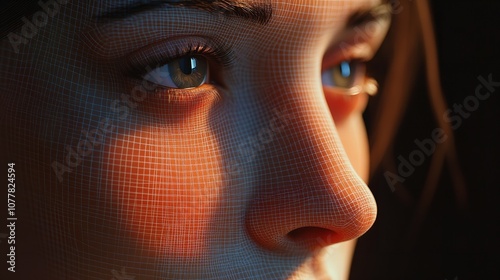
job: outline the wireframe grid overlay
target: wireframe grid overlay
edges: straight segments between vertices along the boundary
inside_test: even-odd
[[[373,197],[360,176],[366,177],[366,142],[357,105],[365,96],[344,97],[335,89],[322,88],[321,72],[343,61],[359,59],[351,49],[338,49],[340,42],[356,47],[346,31],[348,19],[354,12],[377,5],[377,0],[340,1],[205,1],[208,9],[195,1],[173,1],[169,4],[133,5],[125,10],[120,7],[137,1],[58,1],[58,10],[26,38],[22,30],[15,31],[27,41],[18,44],[16,53],[7,37],[1,43],[1,82],[4,93],[0,98],[4,111],[0,117],[5,158],[16,159],[25,189],[25,218],[33,237],[32,253],[43,263],[32,270],[42,279],[204,279],[322,279],[327,272],[346,278],[351,251],[344,246],[330,245],[357,238],[371,226],[377,213]],[[150,70],[175,61],[187,53],[191,55],[191,66],[206,59],[209,66],[209,82],[194,88],[176,89],[155,84],[151,77],[166,83],[172,81],[164,68],[158,73]],[[367,40],[374,51],[383,34]],[[254,21],[255,11],[266,16]]]

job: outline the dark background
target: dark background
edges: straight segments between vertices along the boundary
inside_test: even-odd
[[[458,155],[467,188],[467,208],[458,207],[450,174],[445,168],[440,179],[437,191],[425,219],[418,228],[412,227],[428,169],[430,160],[426,161],[405,183],[397,186],[395,193],[388,187],[381,169],[372,179],[370,185],[378,203],[379,211],[377,220],[372,229],[359,240],[351,273],[351,279],[423,279],[454,280],[477,279],[500,279],[500,259],[497,255],[500,249],[500,162],[500,138],[498,134],[500,127],[500,87],[472,113],[455,132]],[[436,31],[443,89],[449,108],[455,104],[461,104],[466,97],[474,94],[478,82],[477,77],[492,75],[494,81],[500,81],[500,1],[431,1]],[[399,154],[406,156],[415,148],[414,139],[428,138],[436,126],[429,108],[425,83],[425,71],[421,70],[401,128],[394,145],[394,162]],[[0,12],[0,36],[7,34],[7,30],[15,28],[19,20],[15,20],[35,6],[30,6],[20,1],[2,1]],[[11,6],[8,12],[5,8]]]
[[[458,207],[450,173],[446,168],[441,176],[437,191],[424,221],[416,230],[412,225],[418,206],[430,160],[417,169],[402,185],[398,185],[395,192],[391,192],[381,170],[373,177],[370,185],[378,203],[379,213],[374,227],[359,240],[351,273],[351,279],[434,279],[446,280],[483,279],[500,279],[500,259],[498,255],[500,247],[500,148],[500,138],[498,134],[500,126],[500,86],[488,99],[481,101],[478,108],[455,131],[458,157],[467,188],[467,207]],[[442,85],[449,108],[453,108],[453,104],[462,104],[467,96],[474,95],[476,87],[480,84],[477,77],[492,74],[492,80],[500,82],[500,1],[431,1],[437,39]],[[415,149],[414,139],[428,138],[436,125],[429,111],[422,110],[428,103],[425,84],[425,73],[422,68],[417,82],[394,147],[394,161],[398,162],[396,158],[400,154],[406,157]]]

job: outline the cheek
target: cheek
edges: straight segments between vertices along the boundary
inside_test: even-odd
[[[330,109],[332,115],[336,123],[342,123],[347,119],[353,116],[357,115],[361,115],[365,109],[368,101],[368,97],[365,93],[351,96],[335,93],[330,89],[324,89],[325,93],[325,98]]]
[[[147,251],[152,255],[159,253],[168,257],[183,257],[190,258],[201,255],[206,248],[209,226],[217,207],[221,181],[221,157],[215,136],[206,131],[193,134],[163,132],[157,128],[144,128],[122,136],[111,143],[106,157],[107,179],[112,191],[112,200],[122,223],[127,227],[127,231],[136,242],[138,247]]]

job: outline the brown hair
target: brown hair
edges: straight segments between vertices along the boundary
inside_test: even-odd
[[[423,220],[428,213],[430,205],[436,192],[439,176],[446,165],[450,173],[453,183],[457,206],[461,209],[465,209],[467,204],[465,185],[457,158],[453,133],[451,126],[442,117],[447,109],[447,105],[441,87],[436,43],[429,2],[425,0],[414,1],[408,0],[402,0],[402,4],[395,9],[392,28],[389,32],[387,40],[381,52],[384,62],[388,66],[382,82],[381,93],[374,101],[377,109],[367,113],[371,115],[370,139],[371,176],[382,170],[394,170],[393,152],[391,148],[393,144],[416,80],[418,66],[423,65],[429,101],[437,127],[442,128],[448,137],[444,143],[437,145],[433,154],[426,180],[415,213],[410,230],[410,241],[417,234]],[[400,188],[403,193],[404,188]]]

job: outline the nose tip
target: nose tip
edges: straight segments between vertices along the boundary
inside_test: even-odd
[[[261,196],[251,205],[247,213],[246,220],[247,231],[256,243],[267,249],[289,252],[295,251],[310,252],[326,246],[357,238],[363,234],[371,227],[375,220],[377,212],[375,201],[368,189],[359,188],[359,192],[342,191],[335,193],[330,186],[323,186],[318,188],[327,191],[322,194],[317,191],[307,191],[301,195],[293,194],[280,194],[279,198],[267,195],[267,199]],[[310,195],[312,199],[306,199]]]
[[[251,238],[260,246],[270,250],[293,251],[312,251],[322,247],[357,238],[366,232],[375,221],[377,210],[374,198],[364,181],[360,178],[350,163],[343,149],[333,124],[316,118],[311,120],[299,119],[284,128],[282,132],[268,149],[264,159],[260,159],[258,187],[256,187],[247,209],[245,220],[246,229]]]

